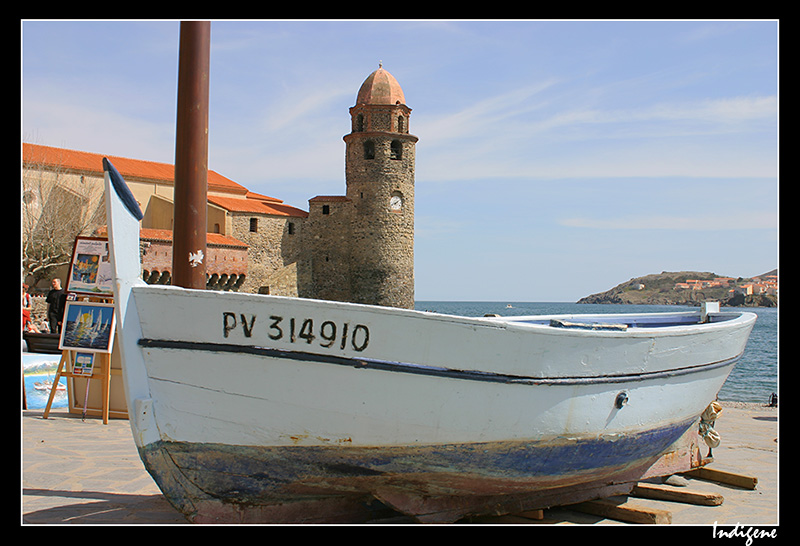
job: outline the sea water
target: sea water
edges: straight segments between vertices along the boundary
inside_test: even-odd
[[[768,403],[772,394],[778,392],[778,308],[742,308],[737,310],[755,313],[758,317],[741,360],[736,365],[719,393],[719,399],[723,401]],[[566,314],[641,313],[675,312],[685,310],[697,310],[696,307],[669,305],[615,305],[601,304],[506,302],[458,302],[418,301],[415,309],[441,313],[476,317],[491,313],[503,316]],[[736,310],[726,307],[723,311]]]

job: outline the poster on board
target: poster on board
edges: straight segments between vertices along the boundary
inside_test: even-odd
[[[93,373],[95,353],[85,352],[76,352],[75,357],[75,361],[73,367],[73,374],[76,375],[91,376]]]
[[[99,303],[80,301],[67,301],[63,319],[63,323],[59,346],[60,350],[70,350],[84,352],[111,353],[115,327],[114,312],[114,305],[109,303]]]
[[[113,275],[109,259],[108,238],[78,236],[75,242],[66,289],[70,293],[111,297],[113,293]]]

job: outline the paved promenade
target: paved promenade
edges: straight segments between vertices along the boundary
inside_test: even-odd
[[[104,426],[102,420],[70,414],[64,409],[53,409],[48,419],[42,419],[42,410],[26,410],[22,412],[22,478],[21,521],[23,525],[106,525],[113,524],[136,525],[188,525],[185,519],[170,506],[145,470],[136,450],[127,420],[111,420]],[[722,445],[714,450],[712,468],[757,477],[759,486],[753,491],[690,478],[685,489],[723,494],[725,500],[721,506],[695,506],[672,502],[636,499],[637,503],[671,511],[673,524],[778,525],[778,409],[752,405],[735,407],[726,404],[715,429],[722,435]],[[546,510],[544,523],[565,524],[622,524],[617,521],[561,509]],[[505,518],[492,523],[522,523],[514,518]]]

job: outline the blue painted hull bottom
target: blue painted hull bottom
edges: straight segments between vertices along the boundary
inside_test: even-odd
[[[142,460],[170,502],[191,521],[202,523],[281,523],[353,521],[360,513],[368,520],[370,509],[384,505],[422,521],[454,521],[464,516],[512,509],[534,509],[567,504],[626,492],[696,421],[690,421],[622,436],[536,441],[517,441],[428,446],[350,447],[291,446],[269,447],[157,442],[141,449]]]

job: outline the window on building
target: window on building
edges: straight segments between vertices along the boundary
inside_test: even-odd
[[[295,231],[295,227],[293,222],[289,222],[287,227],[288,233],[289,235],[293,235]]]
[[[250,222],[249,231],[254,233],[258,231],[258,218],[250,218]]]
[[[391,144],[391,153],[390,157],[394,160],[402,160],[402,142],[397,140],[393,140]]]
[[[397,132],[401,133],[405,133],[405,120],[403,116],[402,115],[397,117]]]
[[[330,205],[323,205],[322,208],[322,214],[325,215],[329,215],[330,213]]]
[[[364,142],[364,159],[370,160],[375,158],[375,146],[374,141],[368,140]]]
[[[358,114],[356,118],[356,121],[354,129],[357,132],[362,132],[364,129],[364,118],[363,114]]]

